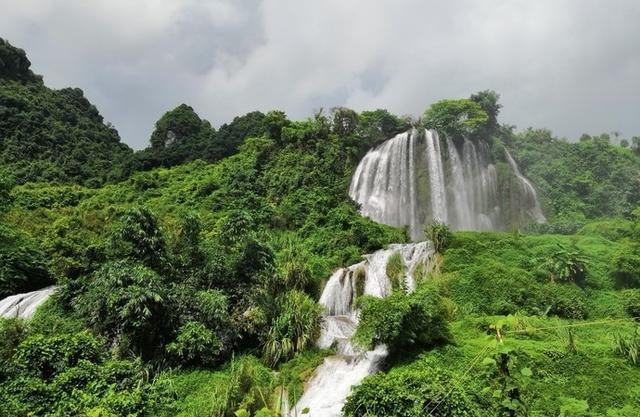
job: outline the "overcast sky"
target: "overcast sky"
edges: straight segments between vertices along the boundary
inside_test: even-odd
[[[345,106],[358,110],[384,108],[398,114],[420,115],[427,106],[438,99],[465,97],[478,90],[493,89],[501,94],[504,107],[500,121],[521,127],[548,127],[558,135],[574,140],[582,133],[621,132],[625,137],[640,135],[640,0],[455,0],[451,1],[301,0],[0,0],[0,36],[27,51],[35,72],[44,75],[45,83],[52,87],[79,86],[107,119],[115,125],[124,141],[136,149],[146,147],[154,122],[166,111],[184,102],[217,126],[251,110],[283,109],[293,119],[307,118],[315,109]]]

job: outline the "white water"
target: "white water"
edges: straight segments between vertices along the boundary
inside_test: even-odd
[[[48,299],[51,294],[56,291],[56,286],[50,286],[36,291],[9,296],[1,300],[0,301],[0,317],[9,318],[14,318],[16,317],[26,319],[31,318],[38,307]]]
[[[514,175],[522,186],[500,191],[498,185],[498,174],[487,143],[482,141],[476,143],[466,140],[457,144],[448,137],[445,141],[433,130],[420,131],[413,129],[386,141],[366,154],[359,164],[352,179],[349,192],[351,197],[360,204],[362,213],[376,221],[395,226],[408,225],[411,238],[417,241],[423,237],[423,225],[435,220],[447,223],[457,230],[503,230],[515,225],[529,221],[544,222],[544,217],[533,185],[521,175],[513,158],[506,156]]]
[[[521,174],[517,164],[509,152],[505,147],[505,153],[507,160],[517,177],[521,185],[524,198],[526,198],[533,204],[529,204],[529,214],[539,223],[546,223],[546,218],[543,213],[538,200],[536,191],[530,181]]]
[[[380,345],[367,352],[360,352],[350,343],[357,326],[358,315],[354,307],[358,285],[356,281],[364,271],[364,294],[379,297],[385,297],[391,293],[391,282],[386,273],[387,262],[391,255],[397,252],[402,256],[405,272],[404,287],[411,292],[416,286],[414,275],[417,266],[422,264],[426,268],[433,252],[430,242],[422,242],[413,244],[393,245],[366,256],[363,262],[337,270],[328,281],[319,302],[325,307],[325,316],[323,320],[321,335],[317,343],[320,348],[336,347],[337,355],[326,358],[322,365],[318,367],[305,387],[305,391],[294,408],[290,411],[289,416],[302,416],[302,412],[305,408],[309,409],[308,417],[338,417],[353,386],[359,384],[365,377],[378,370],[381,362],[387,355],[386,346]]]

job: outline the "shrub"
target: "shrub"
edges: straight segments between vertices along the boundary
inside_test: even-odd
[[[17,347],[12,361],[19,370],[26,375],[30,375],[47,380],[68,368],[76,366],[81,361],[89,361],[95,363],[101,362],[103,355],[103,342],[95,338],[88,332],[81,332],[74,335],[54,336],[48,336],[37,335],[29,337]]]
[[[635,288],[640,287],[640,252],[634,247],[625,246],[613,257],[614,275],[617,285],[622,288]]]
[[[359,304],[361,309],[359,325],[354,336],[355,343],[363,348],[371,349],[378,344],[386,344],[392,352],[402,349],[427,348],[450,340],[450,335],[447,324],[447,310],[442,298],[434,287],[422,284],[414,293],[407,295],[398,291],[383,299],[367,296],[360,299]]]
[[[632,289],[630,290],[624,290],[622,293],[625,310],[630,316],[636,318],[640,318],[640,289]]]
[[[166,319],[167,285],[159,275],[147,267],[127,261],[108,262],[94,274],[86,292],[77,297],[74,303],[77,312],[92,328],[116,341],[123,343],[122,349],[133,349],[135,353],[147,356],[157,349],[165,333],[163,330],[168,324]]]
[[[281,361],[291,358],[294,354],[311,346],[319,335],[322,307],[305,294],[296,290],[292,290],[276,298],[276,308],[277,312],[263,344],[263,352],[265,360],[271,365],[275,365]]]
[[[166,349],[169,354],[173,356],[180,362],[185,364],[202,365],[210,365],[214,363],[222,349],[222,343],[215,333],[203,324],[198,322],[190,321],[181,326],[175,340],[167,345]]]
[[[543,290],[544,297],[548,306],[548,314],[555,315],[562,318],[573,319],[585,319],[587,315],[586,301],[583,290],[578,287],[560,284],[545,286]]]
[[[578,283],[583,283],[586,277],[587,271],[587,260],[579,251],[566,249],[567,248],[561,246],[560,249],[555,252],[548,258],[547,263],[551,282],[560,281]]]
[[[404,285],[404,263],[400,252],[395,252],[387,259],[386,272],[386,276],[390,279],[393,291],[402,288]]]
[[[637,326],[634,332],[631,336],[625,336],[618,332],[614,333],[614,352],[628,359],[634,366],[640,366],[640,333]]]
[[[452,238],[452,234],[450,228],[444,223],[435,222],[430,224],[425,227],[425,237],[433,243],[435,252],[442,254],[449,244]]]
[[[361,384],[353,388],[352,394],[348,398],[343,409],[344,416],[351,417],[384,416],[389,417],[421,417],[425,416],[472,417],[481,415],[479,407],[472,396],[465,391],[461,383],[449,372],[440,368],[426,367],[422,368],[394,368],[388,373],[378,373],[365,379]]]

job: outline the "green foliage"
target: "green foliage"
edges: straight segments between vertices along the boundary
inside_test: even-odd
[[[60,373],[65,372],[68,368],[76,366],[82,361],[99,362],[102,358],[103,353],[101,347],[102,341],[95,339],[89,332],[82,332],[71,336],[66,335],[48,336],[37,335],[29,337],[17,346],[12,360],[15,367],[24,375],[30,375],[48,381]]]
[[[525,401],[526,393],[526,387],[529,379],[533,374],[530,368],[522,366],[519,356],[516,352],[512,352],[510,348],[504,346],[500,348],[499,352],[490,357],[484,359],[483,364],[485,367],[485,377],[489,384],[481,391],[486,395],[488,402],[493,403],[493,408],[497,416],[527,415],[528,409]]]
[[[175,392],[176,402],[174,415],[181,417],[213,416],[220,417],[233,416],[236,411],[243,409],[249,413],[253,413],[270,406],[270,395],[274,387],[273,373],[256,358],[251,356],[234,357],[226,366],[214,371],[197,370],[165,375],[163,379],[171,383]]]
[[[480,407],[476,403],[472,395],[465,391],[464,385],[455,376],[445,369],[428,367],[419,369],[404,368],[393,369],[388,373],[379,373],[365,379],[362,383],[354,388],[343,409],[344,415],[348,417],[367,417],[372,416],[383,417],[420,417],[428,415],[435,416],[470,417],[482,415]]]
[[[200,118],[191,107],[184,103],[172,110],[167,112],[156,122],[155,127],[150,139],[151,146],[136,155],[137,162],[141,169],[146,170],[160,166],[169,167],[201,158],[206,147],[215,135],[215,131],[211,126],[209,122]]]
[[[114,245],[120,254],[121,253],[143,263],[151,268],[161,268],[166,262],[166,244],[156,218],[148,209],[142,208],[134,208],[127,211],[121,218],[122,225],[115,235]]]
[[[450,228],[446,224],[438,222],[433,223],[429,224],[425,227],[425,234],[426,238],[432,242],[434,249],[436,253],[442,254],[448,245],[450,241],[452,236]]]
[[[638,173],[640,169],[640,158],[631,150],[610,144],[606,139],[595,137],[575,143],[553,136],[550,131],[542,129],[529,129],[521,133],[514,133],[511,129],[501,128],[499,137],[519,163],[520,169],[536,186],[542,196],[546,211],[553,214],[553,221],[566,222],[576,222],[603,217],[627,217],[640,203],[640,185]]]
[[[632,317],[636,318],[640,318],[640,289],[633,289],[631,290],[627,290],[623,291],[623,295],[625,311]]]
[[[41,288],[51,283],[52,279],[46,267],[45,255],[39,249],[34,242],[22,233],[17,233],[0,223],[0,298],[17,293],[25,292]]]
[[[306,295],[296,290],[291,290],[276,299],[276,315],[266,336],[263,346],[263,354],[266,361],[271,365],[277,365],[280,361],[289,359],[296,353],[306,349],[314,343],[319,334],[322,308]]]
[[[588,261],[579,251],[560,247],[560,249],[555,252],[548,258],[547,263],[551,282],[561,281],[562,282],[583,283],[587,273],[587,269],[586,265]]]
[[[49,417],[59,417],[73,415],[126,415],[155,416],[169,409],[169,393],[166,387],[148,380],[148,371],[137,362],[107,360],[103,341],[95,338],[86,331],[68,335],[45,336],[36,334],[29,336],[13,348],[4,371],[9,373],[9,378],[5,380],[0,379],[0,400],[3,405],[3,416],[14,417],[29,415],[39,415]]]
[[[614,269],[615,267],[614,274],[618,286],[625,288],[635,288],[640,287],[640,251],[636,245],[631,246],[624,246],[616,253],[613,259]]]
[[[625,336],[619,332],[613,333],[614,343],[614,349],[615,353],[626,358],[635,366],[640,366],[640,332],[637,326],[631,336]]]
[[[480,133],[487,123],[489,117],[481,105],[475,101],[468,99],[461,99],[455,100],[445,99],[432,104],[425,112],[423,118],[423,123],[426,128],[435,130],[455,138],[466,136],[474,136]]]
[[[488,135],[495,133],[499,126],[497,119],[499,113],[502,106],[499,102],[500,95],[494,91],[490,90],[485,90],[471,95],[469,99],[479,104],[482,109],[487,115],[486,129],[485,134]]]
[[[392,353],[404,350],[423,349],[432,347],[450,340],[450,336],[447,325],[447,312],[442,297],[434,287],[429,285],[422,285],[413,293],[406,295],[401,292],[395,292],[383,299],[369,296],[362,297],[358,302],[361,309],[360,322],[353,339],[358,345],[366,349],[370,349],[379,344],[386,344]]]
[[[96,186],[122,178],[130,171],[131,149],[120,141],[117,131],[103,120],[97,109],[84,96],[82,90],[75,88],[52,90],[44,86],[40,77],[33,74],[29,69],[30,63],[22,50],[16,49],[0,38],[0,137],[2,141],[0,148],[0,162],[11,171],[19,183],[31,181],[53,181],[65,183],[82,183],[89,186]]]
[[[11,80],[23,82],[41,82],[41,78],[35,75],[30,69],[31,63],[28,59],[24,50],[14,47],[7,41],[1,38],[0,39],[0,80]]]
[[[396,290],[400,289],[404,287],[405,269],[404,263],[400,252],[395,252],[387,259],[386,270],[386,275],[390,280],[392,285],[392,289]]]
[[[214,332],[201,323],[197,322],[187,322],[178,330],[178,334],[175,340],[167,345],[167,352],[171,355],[175,355],[178,359],[178,361],[187,364],[207,365],[215,362],[222,348],[222,343]]]
[[[217,161],[236,153],[247,138],[260,137],[264,135],[267,131],[267,117],[262,113],[257,110],[235,118],[229,123],[223,124],[207,146],[205,150],[206,160],[210,162]]]
[[[74,302],[77,311],[91,327],[117,341],[123,350],[131,349],[147,358],[152,354],[157,346],[157,339],[162,338],[166,315],[167,287],[161,276],[146,267],[123,260],[108,263],[95,273],[86,290]]]

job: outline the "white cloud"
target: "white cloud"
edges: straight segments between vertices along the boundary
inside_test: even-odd
[[[502,121],[522,126],[550,127],[559,134],[575,138],[585,130],[594,133],[617,130],[628,136],[640,134],[640,44],[640,3],[634,0],[607,2],[592,0],[523,0],[389,1],[213,0],[80,1],[0,0],[0,35],[27,50],[36,71],[43,74],[47,83],[57,87],[69,85],[82,87],[106,117],[118,127],[124,140],[138,148],[145,146],[154,122],[163,112],[182,102],[193,105],[201,115],[218,124],[251,110],[283,109],[293,118],[307,117],[313,109],[345,105],[361,110],[382,107],[401,114],[419,115],[430,102],[445,97],[463,97],[487,87],[501,92],[504,106]]]

